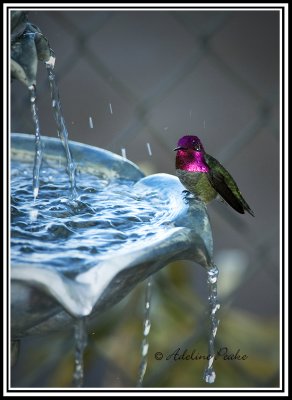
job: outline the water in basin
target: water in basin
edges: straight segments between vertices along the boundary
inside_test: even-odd
[[[96,256],[110,252],[114,252],[126,245],[133,244],[138,241],[150,240],[169,228],[167,220],[167,199],[159,197],[159,191],[145,193],[137,191],[134,187],[135,182],[123,179],[106,180],[87,173],[78,173],[78,197],[73,201],[68,195],[68,176],[66,172],[59,169],[43,165],[40,176],[40,183],[41,189],[38,198],[34,200],[31,187],[32,165],[28,163],[13,160],[11,168],[11,261],[13,265],[25,263],[48,266],[71,276],[76,272],[85,271],[96,263]]]

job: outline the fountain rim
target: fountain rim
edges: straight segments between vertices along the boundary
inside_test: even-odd
[[[79,171],[91,173],[96,175],[97,165],[99,165],[103,171],[107,170],[107,175],[112,178],[116,177],[118,172],[120,178],[130,179],[134,181],[138,181],[146,176],[135,163],[125,158],[120,155],[105,149],[75,141],[69,140],[70,150],[72,153],[73,158],[77,165]],[[35,154],[34,145],[35,139],[35,135],[26,133],[14,132],[10,134],[10,161],[15,158],[24,161],[32,161]],[[66,157],[60,137],[50,137],[42,135],[41,140],[43,147],[43,159],[49,162],[53,162],[60,159],[64,162]],[[127,167],[127,172],[124,176],[119,174],[122,172],[121,166],[125,167],[125,164]],[[84,158],[84,153],[86,153],[86,158]]]

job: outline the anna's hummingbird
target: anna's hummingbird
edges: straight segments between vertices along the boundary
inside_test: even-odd
[[[213,157],[206,153],[200,140],[197,136],[188,136],[180,137],[177,147],[173,150],[177,151],[176,162],[176,172],[181,182],[186,188],[190,192],[203,201],[207,203],[219,196],[238,212],[244,214],[246,211],[253,216],[255,215],[243,197],[237,185],[232,177],[226,169]]]

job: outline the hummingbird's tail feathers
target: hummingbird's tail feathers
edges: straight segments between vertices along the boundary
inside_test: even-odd
[[[245,211],[247,211],[251,216],[255,217],[255,214],[254,213],[247,203],[244,201],[244,207]]]

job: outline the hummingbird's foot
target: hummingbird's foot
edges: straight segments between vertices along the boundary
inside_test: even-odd
[[[228,204],[219,194],[216,198],[217,201],[222,203],[226,205],[227,207],[228,205]]]
[[[187,190],[184,190],[182,191],[183,199],[185,202],[186,203],[190,202],[188,201],[195,198],[196,198],[194,194]]]

